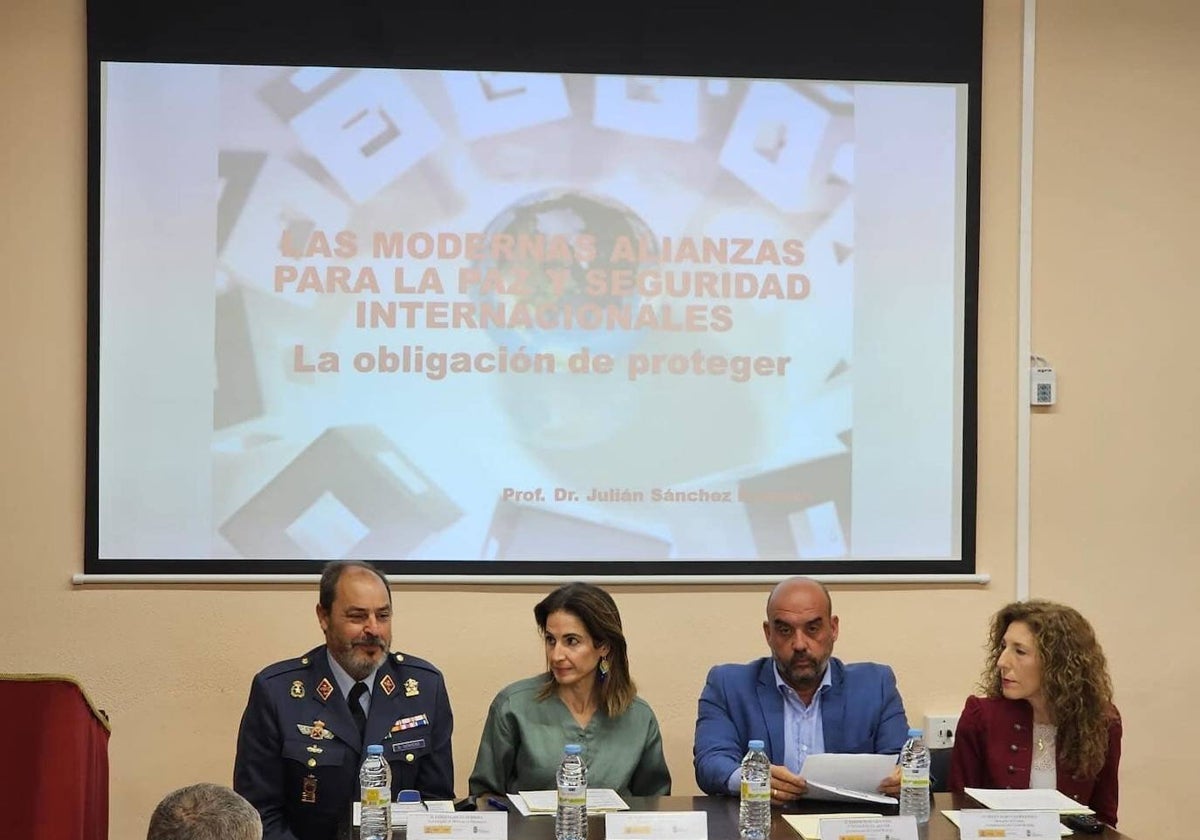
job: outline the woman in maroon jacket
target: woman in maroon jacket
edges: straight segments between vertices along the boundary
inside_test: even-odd
[[[952,757],[950,787],[954,792],[969,788],[1054,788],[1095,810],[1099,819],[1115,827],[1118,808],[1118,774],[1122,729],[1119,713],[1112,702],[1112,687],[1105,657],[1091,626],[1075,609],[1051,602],[1038,600],[1008,604],[993,617],[989,640],[989,657],[979,685],[984,697],[969,697],[958,723]]]

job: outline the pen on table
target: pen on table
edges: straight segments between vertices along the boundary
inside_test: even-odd
[[[490,806],[498,810],[508,812],[509,808],[508,804],[497,798],[493,797],[488,797],[485,802]]]

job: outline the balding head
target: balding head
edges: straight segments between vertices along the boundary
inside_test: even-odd
[[[795,576],[786,579],[777,584],[772,590],[768,598],[766,608],[768,620],[770,618],[773,608],[784,600],[788,600],[795,593],[807,590],[811,592],[815,591],[821,593],[826,603],[826,618],[832,617],[832,600],[830,592],[824,584],[814,579],[802,576]]]

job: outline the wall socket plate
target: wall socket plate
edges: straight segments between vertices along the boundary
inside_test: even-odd
[[[954,743],[954,734],[957,727],[959,716],[955,715],[926,715],[925,722],[924,739],[927,747],[931,749],[951,748]]]

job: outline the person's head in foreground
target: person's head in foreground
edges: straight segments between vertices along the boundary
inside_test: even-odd
[[[171,792],[158,804],[150,819],[147,840],[261,840],[263,832],[259,814],[248,801],[228,787],[201,782]]]

